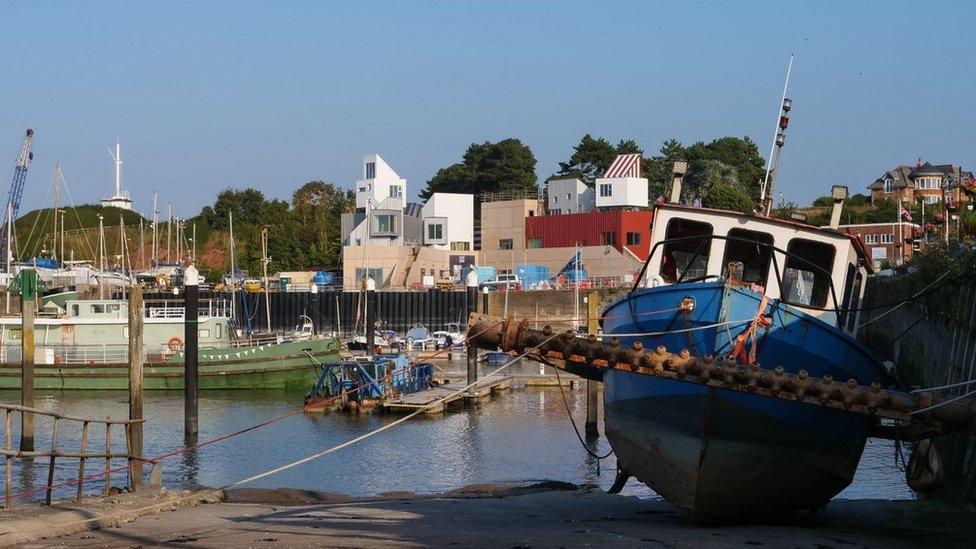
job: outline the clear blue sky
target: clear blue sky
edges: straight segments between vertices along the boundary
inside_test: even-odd
[[[35,152],[22,212],[43,205],[55,162],[60,161],[76,202],[93,202],[110,191],[112,167],[107,148],[122,137],[125,180],[139,210],[146,212],[153,189],[181,215],[192,215],[224,188],[251,186],[284,199],[305,180],[324,179],[351,188],[364,153],[379,152],[407,180],[411,197],[437,169],[457,161],[470,142],[517,136],[535,151],[540,179],[552,173],[586,131],[609,139],[634,138],[649,152],[670,136],[686,142],[729,135],[751,135],[766,156],[789,52],[797,55],[791,90],[795,108],[777,192],[804,204],[837,183],[859,192],[886,168],[918,158],[974,167],[973,3],[861,2],[563,2],[4,2],[0,37],[0,163],[0,185],[7,186],[24,128],[36,129]]]

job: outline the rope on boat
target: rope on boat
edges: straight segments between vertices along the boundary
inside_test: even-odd
[[[672,330],[653,332],[621,333],[605,334],[596,336],[597,338],[622,337],[646,337],[667,335],[691,332],[701,330],[726,326],[735,326],[754,322],[754,318],[745,320],[725,321],[706,325]],[[586,339],[592,334],[575,334],[575,338]]]
[[[578,440],[583,448],[589,455],[597,460],[597,474],[599,477],[600,471],[600,461],[615,453],[612,447],[607,453],[602,456],[592,451],[586,444],[580,433],[577,425],[569,407],[568,403],[561,380],[559,372],[559,368],[545,360],[543,363],[550,365],[555,371],[559,388],[566,411]]]

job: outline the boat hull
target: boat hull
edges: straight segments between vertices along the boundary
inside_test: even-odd
[[[702,523],[747,519],[761,520],[771,514],[794,510],[819,509],[851,482],[873,420],[857,414],[611,369],[604,375],[606,434],[617,455],[619,466]],[[626,334],[684,330],[756,317],[762,297],[745,289],[710,283],[681,285],[643,290],[611,304],[604,313],[604,332]],[[813,376],[830,374],[840,381],[853,377],[864,384],[882,380],[876,360],[864,347],[840,331],[791,307],[770,301],[765,312],[773,314],[773,326],[757,333],[757,361],[768,367],[779,365],[793,374],[804,368]],[[726,356],[748,324],[740,323],[656,336],[621,336],[623,344],[639,340],[647,347],[662,345],[675,352],[686,348],[694,354]],[[639,316],[640,312],[672,309],[688,296],[697,304],[692,312]]]
[[[247,348],[223,349],[201,349],[198,360],[199,386],[200,390],[227,389],[259,389],[304,390],[317,379],[321,363],[337,359],[339,355],[339,345],[336,341],[323,339],[292,342]],[[128,389],[128,365],[117,363],[100,364],[79,364],[35,365],[35,388],[42,390],[73,390]],[[178,354],[165,363],[147,363],[144,368],[144,389],[149,390],[180,390],[184,388],[184,367],[182,354]],[[20,364],[0,364],[0,389],[20,389]],[[306,351],[312,355],[319,364],[313,363]]]

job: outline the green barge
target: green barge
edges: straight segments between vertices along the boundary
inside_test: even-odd
[[[39,389],[68,390],[128,389],[128,345],[127,302],[115,300],[69,300],[36,319],[34,326],[35,337],[34,370],[35,387]],[[305,390],[314,383],[320,372],[320,364],[338,359],[341,345],[336,339],[315,337],[311,321],[306,317],[292,334],[267,336],[263,341],[242,340],[236,337],[227,309],[221,304],[201,304],[198,326],[198,368],[200,389],[254,389]],[[183,308],[165,305],[161,307],[149,307],[144,318],[144,346],[146,353],[143,384],[146,390],[176,390],[184,388],[183,342],[184,324]],[[19,317],[2,317],[0,321],[0,389],[19,389],[21,385],[21,327]]]

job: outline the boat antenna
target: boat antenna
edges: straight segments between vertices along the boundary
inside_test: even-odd
[[[771,211],[773,191],[773,185],[777,174],[781,152],[785,141],[785,135],[789,120],[788,114],[791,108],[792,101],[787,96],[788,87],[795,55],[791,53],[790,56],[781,100],[774,129],[771,149],[764,179],[762,183],[759,201],[756,206],[756,212],[762,215],[769,216]]]

